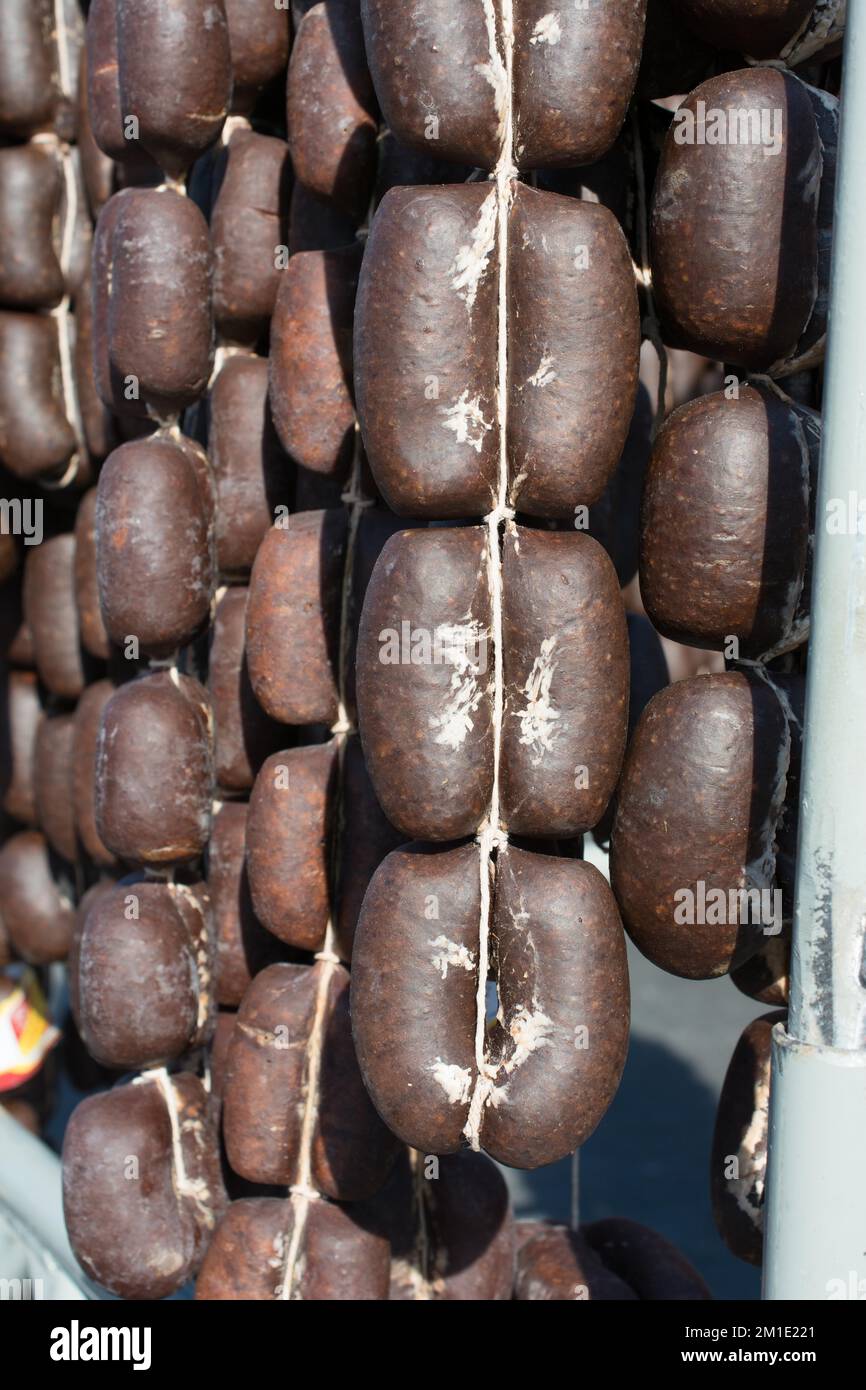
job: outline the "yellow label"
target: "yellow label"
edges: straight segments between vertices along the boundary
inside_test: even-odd
[[[14,976],[10,973],[0,975],[0,1091],[6,1091],[21,1085],[38,1072],[47,1053],[59,1041],[60,1033],[50,1022],[47,1003],[35,972],[26,966]]]

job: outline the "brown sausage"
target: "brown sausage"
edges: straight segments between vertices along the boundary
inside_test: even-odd
[[[751,1264],[760,1265],[762,1261],[771,1075],[772,1033],[774,1026],[785,1021],[785,1012],[773,1012],[757,1017],[743,1030],[729,1064],[719,1099],[712,1145],[710,1187],[714,1219],[720,1235],[733,1254]]]
[[[631,1286],[642,1301],[708,1301],[712,1296],[704,1280],[682,1253],[661,1235],[635,1221],[623,1218],[610,1218],[594,1222],[582,1228],[585,1238],[610,1271]]]
[[[257,700],[271,717],[287,724],[334,723],[338,713],[337,677],[339,660],[339,631],[347,523],[347,511],[334,509],[291,516],[286,526],[276,524],[266,535],[257,554],[250,581],[247,611],[246,651],[250,678]]]
[[[61,367],[60,337],[61,327],[54,317],[25,313],[0,312],[0,461],[13,473],[25,479],[55,479],[63,475],[78,458],[79,448],[74,425],[69,416],[70,404],[66,398]]]
[[[126,1071],[166,1065],[193,1047],[207,1043],[213,1028],[215,1007],[213,988],[214,942],[210,903],[206,895],[181,885],[132,879],[125,879],[110,893],[102,894],[89,906],[77,948],[78,996],[77,1023],[89,1053],[103,1065]]]
[[[4,932],[21,958],[35,965],[45,965],[66,959],[69,949],[75,915],[72,899],[73,885],[64,875],[63,866],[56,862],[43,835],[36,830],[27,830],[10,837],[0,850],[0,900]]]
[[[292,748],[269,757],[259,771],[250,801],[247,834],[247,868],[253,905],[260,921],[280,940],[302,950],[315,951],[321,949],[332,910],[329,883],[330,864],[329,839],[338,766],[334,741],[320,746]]]
[[[517,186],[508,222],[508,401],[507,434],[511,506],[534,516],[572,518],[578,504],[590,505],[600,497],[623,452],[637,391],[640,330],[633,270],[626,241],[614,216],[602,206],[521,186]]]
[[[802,641],[808,629],[801,619],[808,553],[810,493],[808,448],[796,412],[767,390],[745,386],[734,400],[721,393],[704,396],[680,408],[668,418],[657,439],[644,487],[641,527],[641,594],[648,614],[659,633],[685,645],[722,650],[733,636],[740,646],[730,654],[751,658]]]
[[[173,865],[195,858],[202,852],[210,833],[213,770],[211,715],[206,693],[195,679],[172,672],[162,672],[137,679],[116,690],[103,710],[97,754],[96,828],[105,845],[122,860],[151,865]]]
[[[219,572],[226,577],[240,577],[249,573],[259,546],[274,519],[277,506],[288,514],[293,469],[290,461],[283,452],[276,433],[268,400],[268,360],[245,353],[228,355],[213,384],[210,394],[208,448],[217,491],[216,524],[216,550]]]
[[[518,1240],[517,1270],[514,1296],[517,1301],[636,1301],[638,1296],[629,1285],[608,1269],[589,1244],[580,1230],[574,1231],[562,1226],[532,1221],[518,1223]]]
[[[822,169],[821,142],[807,87],[791,74],[765,67],[724,74],[699,86],[679,108],[665,144],[655,186],[651,219],[651,253],[654,288],[666,343],[753,370],[769,370],[792,355],[813,311],[818,287],[817,215]],[[717,125],[737,119],[736,139],[713,145]],[[744,140],[742,120],[751,114],[762,122],[759,139],[754,119]],[[707,112],[706,126],[698,120],[702,108]]]
[[[520,168],[589,164],[603,157],[623,125],[636,79],[644,32],[646,0],[607,0],[589,5],[564,5],[552,14],[547,0],[516,0],[514,7],[514,75],[512,104],[515,122],[516,160]]]
[[[402,1154],[382,1192],[368,1204],[385,1229],[391,1245],[391,1301],[506,1301],[512,1298],[515,1252],[515,1225],[512,1218],[507,1187],[499,1169],[483,1154],[466,1151],[444,1157]]]
[[[481,906],[477,849],[470,845],[433,854],[411,846],[390,853],[374,877],[366,895],[355,938],[352,977],[352,1015],[354,1039],[362,1075],[379,1112],[401,1140],[426,1153],[446,1154],[459,1150],[469,1111],[474,1065],[479,925]]]
[[[355,224],[361,223],[369,204],[375,172],[375,152],[377,128],[376,104],[367,63],[357,0],[325,0],[307,10],[295,37],[287,81],[287,121],[289,145],[296,176],[308,189],[327,198]]]
[[[505,535],[503,561],[503,655],[505,690],[501,759],[502,822],[516,835],[569,837],[597,824],[616,786],[625,749],[629,685],[628,636],[616,573],[600,546],[584,533],[548,533],[510,525]]]
[[[115,195],[99,217],[107,221],[108,285],[107,304],[100,301],[106,290],[94,285],[94,316],[97,322],[106,313],[110,392],[105,403],[139,416],[170,417],[194,402],[207,386],[214,358],[211,307],[212,258],[207,223],[192,200],[168,189],[127,189]],[[106,385],[99,372],[99,342],[95,339],[98,387],[103,394]],[[100,263],[95,261],[94,281],[100,280]]]
[[[394,188],[385,196],[375,217],[366,246],[358,290],[354,349],[356,405],[366,450],[386,503],[400,514],[459,517],[487,514],[495,500],[500,443],[496,404],[499,247],[495,232],[495,192],[482,183],[440,188]]]
[[[64,155],[49,146],[32,143],[0,149],[0,301],[7,307],[39,310],[54,308],[65,295],[73,295],[80,286],[89,259],[90,229],[77,155]]]
[[[388,1242],[353,1218],[352,1208],[325,1202],[313,1202],[303,1207],[298,1199],[246,1198],[232,1203],[215,1233],[202,1266],[196,1288],[196,1300],[270,1300],[288,1298],[306,1301],[355,1301],[388,1299]],[[287,1262],[298,1220],[304,1221],[299,1253],[286,1288]]]
[[[203,492],[200,477],[188,450],[167,435],[159,434],[149,439],[123,444],[110,455],[99,477],[96,507],[96,568],[101,610],[109,638],[119,646],[136,636],[141,654],[164,658],[189,641],[208,619],[214,582],[213,537],[210,522],[210,496]]]
[[[497,981],[500,1010],[484,1042],[484,1073],[479,1075],[476,1042],[482,907],[477,847],[426,854],[411,846],[391,854],[374,877],[364,903],[355,942],[352,977],[353,1028],[362,1074],[379,1111],[401,1139],[424,1152],[454,1152],[470,1130],[492,1157],[513,1167],[536,1168],[574,1151],[595,1129],[616,1091],[624,1064],[628,1037],[629,993],[624,939],[615,903],[600,874],[588,865],[509,847],[499,851],[493,897],[489,963]]]
[[[215,740],[215,768],[218,787],[231,793],[250,791],[261,765],[270,753],[285,745],[285,727],[268,718],[256,700],[249,679],[244,645],[247,588],[233,587],[225,590],[217,602],[210,637],[208,686],[214,718]]]
[[[138,118],[140,145],[168,175],[178,179],[199,156],[217,140],[224,123],[231,99],[232,71],[228,28],[223,0],[174,0],[167,6],[164,0],[138,0],[135,6],[116,4],[118,71],[122,115],[133,114]]]
[[[385,544],[367,591],[358,640],[357,687],[361,735],[373,785],[387,818],[409,838],[448,840],[476,832],[489,803],[493,775],[492,684],[491,602],[487,573],[487,533],[481,528],[399,532]]]
[[[775,839],[786,795],[792,736],[779,698],[765,681],[739,671],[682,680],[660,692],[646,707],[629,747],[619,788],[611,851],[611,880],[627,930],[638,948],[662,969],[687,978],[712,978],[749,959],[768,934],[782,930],[770,908],[776,865]]]
[[[312,1146],[312,1180],[321,1192],[344,1201],[369,1197],[382,1185],[395,1155],[396,1142],[376,1114],[360,1078],[352,1044],[348,1010],[348,973],[338,966],[323,984],[322,972],[332,968],[319,961],[312,967],[289,964],[276,964],[257,974],[244,998],[230,1047],[224,1097],[224,1133],[231,1168],[251,1181],[283,1185],[296,1182],[304,1107],[297,1105],[311,1064],[310,1051],[319,989],[325,988],[320,1088]]]
[[[290,26],[288,10],[285,5],[261,5],[258,0],[224,0],[228,26],[233,82],[231,106],[234,112],[248,112],[262,89],[284,72],[288,61],[290,46]]]
[[[419,149],[432,145],[439,157],[492,170],[501,154],[507,130],[513,124],[513,160],[519,169],[588,163],[599,158],[613,142],[623,122],[637,73],[646,11],[645,0],[609,0],[551,11],[545,0],[515,0],[512,57],[508,61],[504,6],[479,3],[457,13],[451,0],[414,0],[409,6],[395,7],[386,0],[362,0],[366,44],[373,79],[385,119],[397,138]]]
[[[292,171],[285,142],[244,128],[234,130],[218,162],[220,185],[210,218],[214,257],[214,316],[217,327],[225,339],[253,346],[266,328],[273,311],[282,272],[277,268],[277,248],[288,243],[288,213]]]
[[[227,1202],[220,1172],[218,1141],[209,1098],[198,1078],[184,1072],[163,1080],[148,1079],[84,1099],[72,1114],[63,1139],[63,1195],[66,1224],[73,1251],[86,1273],[120,1299],[160,1299],[178,1290],[195,1272]]]
[[[53,0],[6,0],[0,8],[0,129],[6,137],[27,138],[37,132],[53,128],[62,139],[71,140],[75,135],[75,77],[82,38],[82,17],[76,0],[64,0],[59,14]],[[59,50],[61,43],[65,48],[71,83],[67,89],[62,86]]]
[[[88,108],[95,143],[112,161],[121,161],[130,156],[135,147],[132,141],[126,139],[124,131],[124,117],[133,113],[123,109],[120,92],[117,45],[117,0],[92,0],[88,11],[86,36]]]
[[[73,740],[71,789],[77,836],[84,851],[99,868],[110,868],[116,864],[116,858],[103,842],[97,830],[95,817],[97,749],[102,712],[115,689],[113,682],[106,679],[87,685],[76,707]]]
[[[34,784],[38,822],[51,849],[70,864],[76,860],[77,840],[72,795],[72,772],[74,725],[74,714],[50,709],[40,721],[36,735]]]
[[[41,679],[52,694],[64,699],[76,700],[85,686],[84,659],[80,643],[75,588],[75,537],[73,532],[65,532],[28,549],[24,575],[24,602],[27,625],[32,633],[36,666]]]
[[[625,1063],[629,1033],[629,987],[625,940],[615,902],[603,878],[590,864],[529,853],[512,846],[499,853],[492,932],[500,1011],[486,1047],[496,1071],[494,1086],[481,1125],[482,1142],[492,1157],[513,1167],[537,1168],[579,1148],[596,1128],[615,1095]]]
[[[136,137],[134,128],[127,118],[138,113],[121,97],[118,48],[118,0],[91,0],[88,13],[86,36],[87,70],[87,115],[95,146],[120,167],[115,174],[127,169],[134,181],[161,182],[158,167]]]
[[[274,422],[283,447],[297,463],[317,473],[344,477],[353,452],[355,416],[352,393],[352,332],[354,304],[362,250],[357,243],[341,250],[304,252],[291,257],[277,294],[272,326],[269,365],[270,401]]]
[[[447,517],[483,514],[491,509],[499,487],[501,414],[496,397],[499,337],[505,332],[508,360],[506,461],[510,504],[531,515],[572,518],[577,506],[596,502],[613,472],[625,443],[637,388],[639,325],[633,274],[627,245],[614,217],[604,207],[518,185],[503,217],[494,184],[392,190],[380,205],[367,246],[359,287],[355,334],[356,386],[359,419],[374,475],[389,505],[402,514]],[[499,306],[500,264],[507,235],[504,325]],[[597,339],[599,322],[604,322],[603,348]]]

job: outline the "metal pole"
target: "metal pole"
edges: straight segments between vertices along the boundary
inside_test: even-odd
[[[801,801],[790,1007],[787,1026],[775,1029],[771,1097],[764,1289],[767,1300],[866,1298],[866,972],[866,478],[866,0],[854,0],[848,7],[824,408]]]

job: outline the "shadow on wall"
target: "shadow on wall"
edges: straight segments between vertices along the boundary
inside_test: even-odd
[[[710,1205],[709,1159],[718,1090],[703,1079],[687,1060],[662,1043],[633,1033],[627,1064],[620,1088],[607,1116],[580,1153],[581,1221],[591,1221],[611,1216],[630,1217],[656,1229],[681,1249],[708,1283],[716,1299],[759,1299],[760,1272],[730,1255],[716,1232]],[[517,1215],[568,1222],[570,1205],[570,1159],[531,1174],[505,1170]],[[722,1042],[720,1061],[722,1074],[737,1037],[732,1035],[729,1048]]]

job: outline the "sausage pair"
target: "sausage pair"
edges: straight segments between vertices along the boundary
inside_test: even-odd
[[[499,738],[501,821],[510,834],[573,837],[598,822],[616,784],[625,744],[628,688],[628,646],[624,615],[614,568],[597,543],[583,533],[549,533],[509,524],[502,544],[502,654],[504,694],[501,728],[495,730],[493,608],[489,578],[489,535],[483,527],[400,532],[387,543],[373,573],[362,616],[357,663],[360,724],[371,779],[387,817],[410,838],[444,841],[476,832],[489,810],[494,777],[494,741]]]
[[[621,455],[634,405],[640,332],[633,271],[625,239],[613,215],[602,206],[512,183],[504,210],[495,183],[391,190],[375,217],[362,266],[355,331],[355,382],[360,423],[374,475],[387,503],[400,514],[441,518],[485,515],[495,504],[503,449],[508,472],[508,504],[529,515],[574,519],[576,507],[598,500]],[[502,352],[507,358],[506,381],[500,381]]]
[[[440,158],[492,170],[507,143],[513,147],[513,161],[519,170],[590,163],[609,149],[622,125],[634,85],[643,37],[646,6],[644,0],[604,1],[586,7],[571,5],[552,10],[541,0],[478,0],[461,7],[448,0],[415,0],[407,6],[396,6],[388,0],[361,0],[365,39],[374,84],[385,119],[399,141],[424,149],[433,148]]]
[[[467,1153],[435,1160],[402,1153],[382,1191],[370,1201],[340,1206],[328,1201],[314,1201],[306,1209],[299,1232],[300,1199],[250,1198],[233,1203],[214,1235],[197,1282],[197,1299],[258,1299],[437,1301],[510,1299],[513,1281],[515,1230],[504,1180],[484,1155]]]
[[[490,866],[477,845],[437,851],[411,846],[393,852],[378,870],[367,893],[357,931],[352,967],[352,1019],[360,1068],[380,1115],[405,1142],[427,1153],[454,1153],[466,1137],[501,1162],[528,1169],[556,1161],[582,1144],[597,1125],[616,1091],[625,1060],[629,1022],[629,992],[624,940],[614,900],[603,878],[589,865],[508,846],[499,850],[492,885],[485,882]],[[486,1017],[487,970],[499,997],[495,1019]]]

